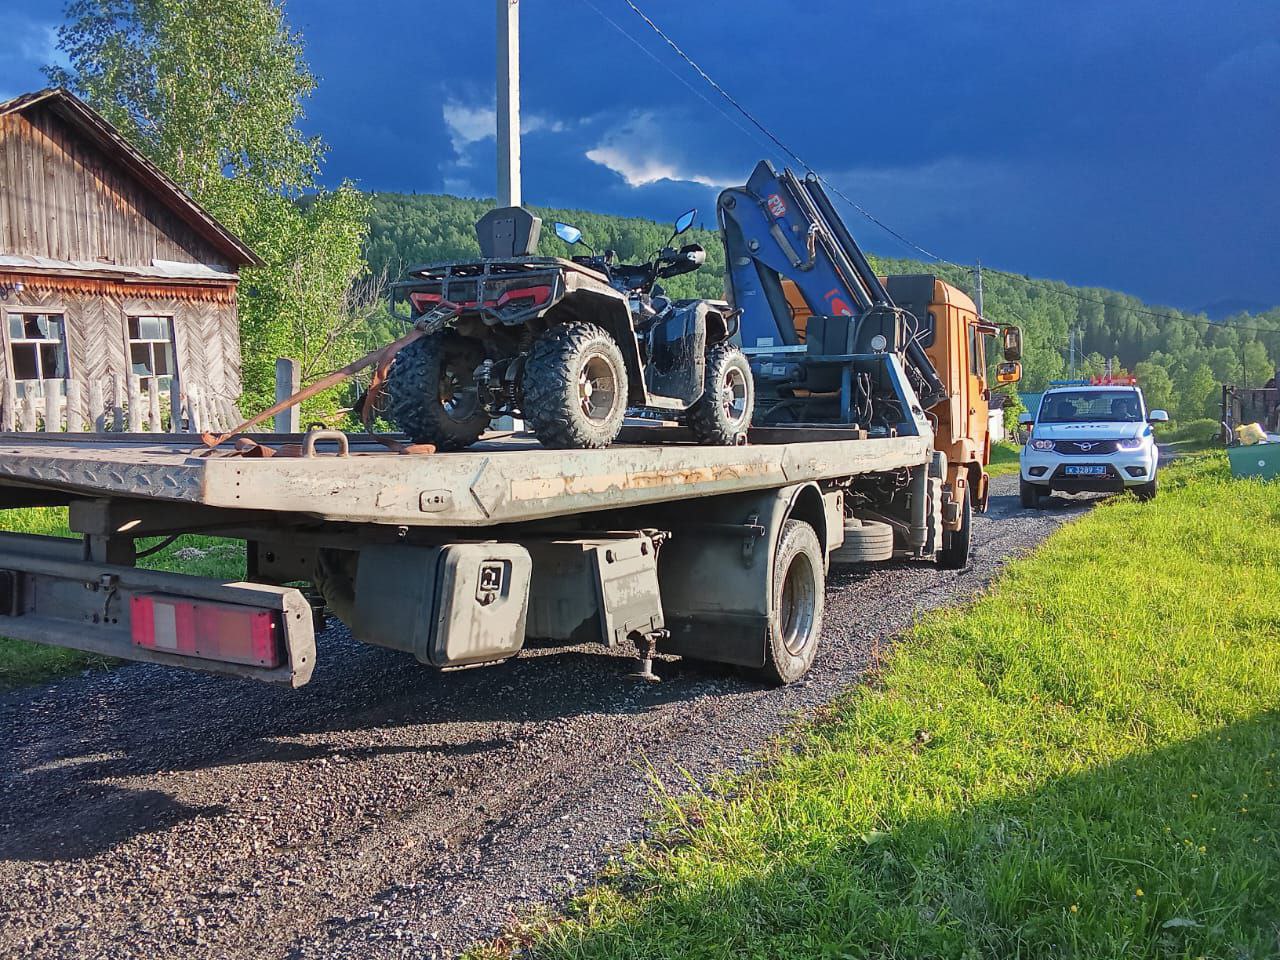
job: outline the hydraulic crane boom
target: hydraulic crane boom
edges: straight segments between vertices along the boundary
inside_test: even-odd
[[[876,417],[876,358],[894,354],[901,362],[911,386],[925,410],[946,397],[947,391],[921,343],[922,321],[896,305],[833,206],[819,180],[811,174],[802,180],[789,170],[778,171],[767,161],[760,161],[744,187],[729,188],[719,196],[718,219],[726,249],[728,293],[735,307],[741,310],[742,345],[753,357],[752,368],[766,406],[771,401],[792,420],[871,424]],[[785,285],[789,281],[812,315],[801,329]]]

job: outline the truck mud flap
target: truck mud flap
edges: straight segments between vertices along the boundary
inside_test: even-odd
[[[816,484],[804,483],[756,493],[706,498],[674,504],[653,516],[654,523],[674,532],[664,547],[658,569],[669,637],[659,644],[660,652],[754,668],[764,666],[769,626],[773,614],[771,582],[775,550],[782,526],[787,519],[799,519],[812,524],[824,549],[829,548],[827,503]]]

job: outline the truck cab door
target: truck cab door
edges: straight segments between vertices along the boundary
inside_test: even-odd
[[[989,460],[989,407],[986,377],[985,337],[975,322],[970,322],[966,325],[967,341],[966,352],[968,367],[964,381],[967,395],[961,400],[965,404],[967,436],[977,441],[985,437],[984,448],[980,455],[984,463]]]

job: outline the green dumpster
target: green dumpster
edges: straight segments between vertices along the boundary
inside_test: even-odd
[[[1260,444],[1231,446],[1227,450],[1233,476],[1238,478],[1247,477],[1256,477],[1266,480],[1280,479],[1280,443],[1258,443]]]

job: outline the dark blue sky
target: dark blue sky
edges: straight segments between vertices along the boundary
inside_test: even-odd
[[[1280,0],[1076,0],[1066,3],[1019,0],[767,0],[644,0],[642,6],[722,83],[813,166],[897,230],[947,258],[1134,292],[1152,301],[1190,308],[1225,298],[1280,304]],[[666,219],[694,204],[710,215],[717,185],[741,181],[758,158],[773,153],[698,95],[716,96],[671,56],[620,0],[522,0],[526,200]],[[492,195],[493,187],[494,0],[290,0],[286,6],[321,83],[305,124],[332,144],[326,179],[350,178],[366,189]],[[0,96],[38,87],[62,4],[56,0],[9,0],[0,48]],[[850,225],[871,251],[909,256],[911,252],[850,213]],[[658,59],[656,63],[592,8],[606,13]],[[663,65],[689,80],[695,95]]]

